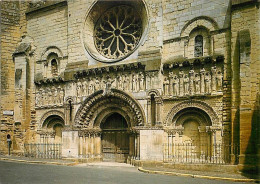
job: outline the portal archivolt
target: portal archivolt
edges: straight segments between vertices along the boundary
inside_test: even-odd
[[[75,126],[79,128],[90,128],[99,127],[99,126],[103,118],[110,113],[117,112],[125,118],[127,122],[129,127],[144,125],[145,120],[144,117],[144,113],[139,103],[135,101],[132,97],[125,93],[119,90],[115,89],[111,89],[111,93],[105,93],[101,90],[89,96],[83,103],[79,109],[76,115],[75,120]]]

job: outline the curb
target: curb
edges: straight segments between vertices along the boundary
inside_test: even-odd
[[[238,182],[260,182],[260,180],[258,179],[243,179],[233,178],[219,177],[211,176],[201,175],[197,175],[181,173],[165,171],[156,171],[143,169],[142,167],[138,167],[138,169],[140,172],[152,174],[160,174],[165,175],[180,176],[196,178],[210,179],[213,180],[222,180]]]
[[[39,164],[44,164],[57,165],[72,166],[77,165],[77,163],[73,162],[75,163],[65,163],[55,162],[39,161],[22,160],[7,158],[0,158],[0,160],[7,161],[19,162],[24,163]]]

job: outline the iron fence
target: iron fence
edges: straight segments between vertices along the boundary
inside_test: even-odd
[[[175,143],[173,144],[164,144],[163,148],[164,158],[164,162],[181,163],[187,163],[191,164],[193,163],[208,164],[212,163],[213,164],[229,164],[231,161],[231,153],[237,153],[238,151],[237,152],[238,147],[233,145],[234,146],[222,144],[202,144],[182,143]]]
[[[49,144],[38,143],[34,144],[24,144],[24,155],[28,157],[40,158],[53,159],[60,159],[61,157],[61,144]]]

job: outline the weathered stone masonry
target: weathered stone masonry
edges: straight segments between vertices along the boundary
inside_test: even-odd
[[[259,1],[248,0],[214,1],[199,0],[175,1],[170,0],[109,1],[78,0],[72,1],[61,0],[57,1],[14,2],[1,2],[1,73],[0,149],[1,153],[7,153],[6,134],[12,135],[12,153],[23,154],[28,150],[23,145],[29,143],[41,144],[62,143],[61,157],[76,158],[82,161],[111,160],[122,162],[149,161],[185,162],[224,163],[239,164],[240,169],[256,168],[259,163],[259,28]],[[185,159],[183,152],[188,153]]]

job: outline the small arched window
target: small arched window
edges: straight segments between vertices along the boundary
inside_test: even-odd
[[[56,59],[52,59],[51,62],[51,72],[53,76],[54,76],[58,75],[58,64]]]
[[[151,96],[151,122],[152,126],[155,126],[156,122],[156,109],[155,96],[153,93]]]
[[[199,57],[203,56],[203,36],[201,35],[197,35],[195,38],[195,42],[194,53],[194,57]]]

